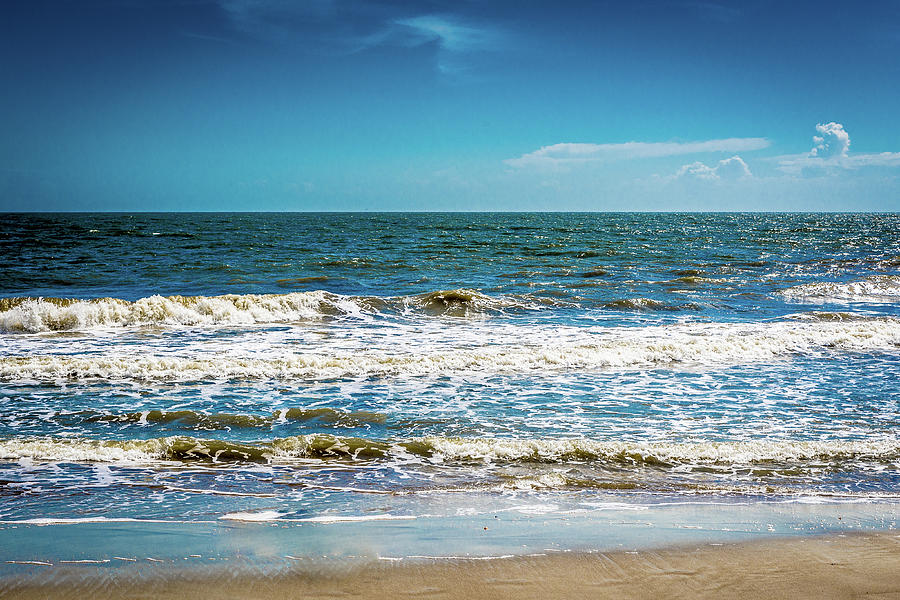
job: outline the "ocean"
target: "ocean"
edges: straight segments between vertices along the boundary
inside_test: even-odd
[[[643,547],[685,541],[896,528],[900,482],[900,214],[400,213],[4,214],[0,223],[0,577],[70,561],[112,566],[140,561],[279,561],[345,558],[488,557],[535,552]]]

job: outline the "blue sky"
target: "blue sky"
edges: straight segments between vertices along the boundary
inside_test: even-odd
[[[7,2],[0,7],[0,210],[900,210],[900,1],[891,0],[860,3],[747,1],[595,2],[278,0],[32,0]]]

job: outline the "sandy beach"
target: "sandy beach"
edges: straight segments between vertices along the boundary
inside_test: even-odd
[[[274,574],[261,575],[251,570],[154,568],[116,572],[86,568],[37,572],[33,578],[0,582],[0,594],[5,598],[27,599],[48,598],[150,598],[187,600],[197,598],[365,598],[374,600],[413,597],[449,599],[652,598],[900,598],[900,533],[890,532],[776,539],[733,544],[704,544],[648,551],[589,553],[562,553],[483,560],[409,560],[390,562],[348,563],[311,567],[302,563]]]

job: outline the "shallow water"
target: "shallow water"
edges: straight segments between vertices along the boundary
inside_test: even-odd
[[[0,215],[0,536],[17,536],[0,558],[40,560],[39,540],[49,528],[101,521],[194,523],[263,521],[293,527],[392,518],[475,522],[497,511],[525,506],[550,520],[611,510],[663,510],[665,506],[708,502],[765,507],[784,502],[855,506],[865,526],[890,527],[900,484],[900,215],[774,214],[83,214]],[[425,533],[405,538],[409,555]]]

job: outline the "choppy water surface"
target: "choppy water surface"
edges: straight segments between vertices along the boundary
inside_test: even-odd
[[[900,215],[750,214],[260,214],[126,215],[0,215],[0,521],[7,524],[129,519],[174,521],[277,520],[289,523],[408,517],[451,518],[525,505],[547,512],[679,502],[788,500],[894,502],[900,487]]]

